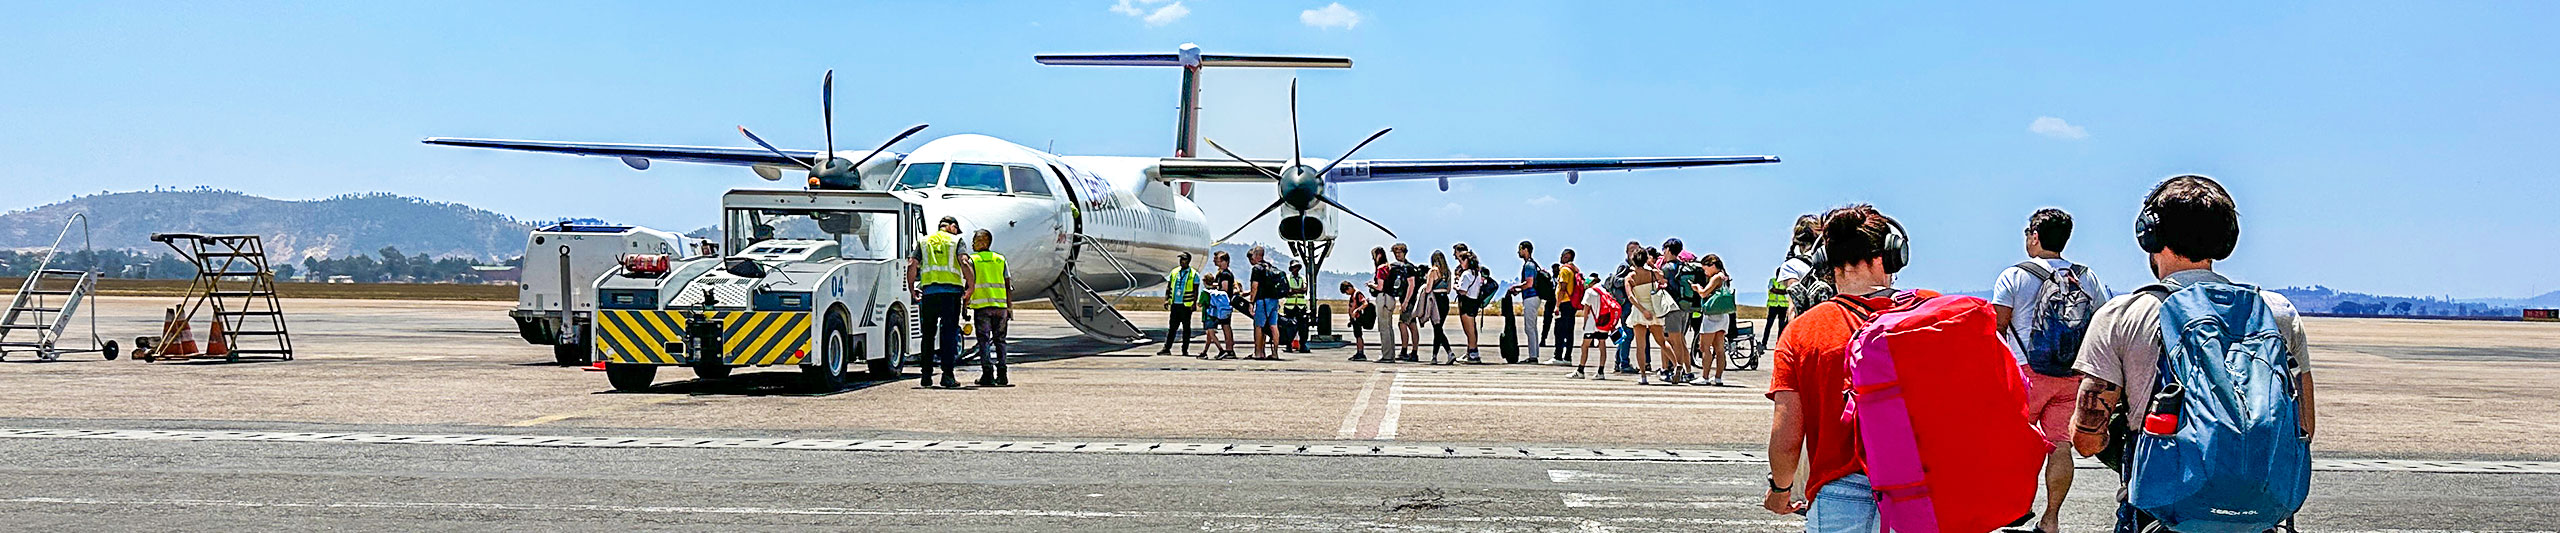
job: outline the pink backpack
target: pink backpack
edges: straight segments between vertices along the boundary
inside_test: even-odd
[[[1868,476],[1877,497],[1884,528],[1901,533],[1978,532],[2015,524],[2030,514],[2043,457],[2052,450],[2026,415],[2026,385],[2014,358],[1996,336],[1996,316],[1987,301],[1967,296],[1936,296],[1906,292],[1897,295],[1892,309],[1872,310],[1850,297],[1837,300],[1854,314],[1872,319],[1851,340],[1849,360],[1853,395],[1844,415],[1857,429]]]

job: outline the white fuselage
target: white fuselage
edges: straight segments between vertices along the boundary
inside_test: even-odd
[[[928,224],[947,215],[959,219],[963,237],[983,228],[992,232],[994,249],[1008,259],[1011,300],[1048,299],[1068,271],[1096,291],[1143,288],[1159,284],[1185,251],[1198,256],[1193,265],[1207,265],[1205,254],[1213,238],[1200,209],[1168,183],[1153,176],[1157,157],[1058,156],[984,135],[964,134],[940,138],[918,147],[889,172],[864,175],[864,189],[894,191],[922,207]],[[1080,250],[1076,245],[1080,238],[1089,244]]]

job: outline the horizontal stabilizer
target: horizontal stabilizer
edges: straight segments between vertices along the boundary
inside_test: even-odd
[[[1197,66],[1208,67],[1321,68],[1348,68],[1353,65],[1351,59],[1340,57],[1211,54],[1196,55]],[[1190,66],[1183,54],[1045,54],[1034,57],[1040,64],[1062,66],[1137,66],[1170,67]]]

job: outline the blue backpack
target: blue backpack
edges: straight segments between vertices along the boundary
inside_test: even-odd
[[[2062,272],[2050,271],[2042,262],[2026,261],[2015,266],[2041,281],[2031,308],[2018,310],[2031,313],[2030,327],[2025,339],[2016,339],[2029,367],[2039,374],[2056,377],[2070,377],[2080,375],[2072,368],[2089,323],[2100,303],[2091,297],[2083,285],[2087,277],[2087,268],[2074,264]]]
[[[2160,311],[2164,347],[2154,405],[2173,405],[2178,418],[2175,433],[2163,436],[2136,430],[2129,480],[2129,502],[2177,532],[2264,532],[2298,511],[2305,499],[2310,476],[2309,449],[2298,420],[2296,382],[2289,370],[2291,353],[2272,310],[2256,287],[2207,282],[2182,288],[2157,284],[2143,289],[2169,292]]]
[[[1231,315],[1233,310],[1231,296],[1224,291],[1212,290],[1203,290],[1205,306],[1201,308],[1207,316],[1222,320],[1226,319]]]

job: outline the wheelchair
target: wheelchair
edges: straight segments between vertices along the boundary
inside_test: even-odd
[[[1736,314],[1729,316],[1729,325],[1726,331],[1726,349],[1728,369],[1734,371],[1755,370],[1759,367],[1766,348],[1757,335],[1755,322],[1742,320]]]

